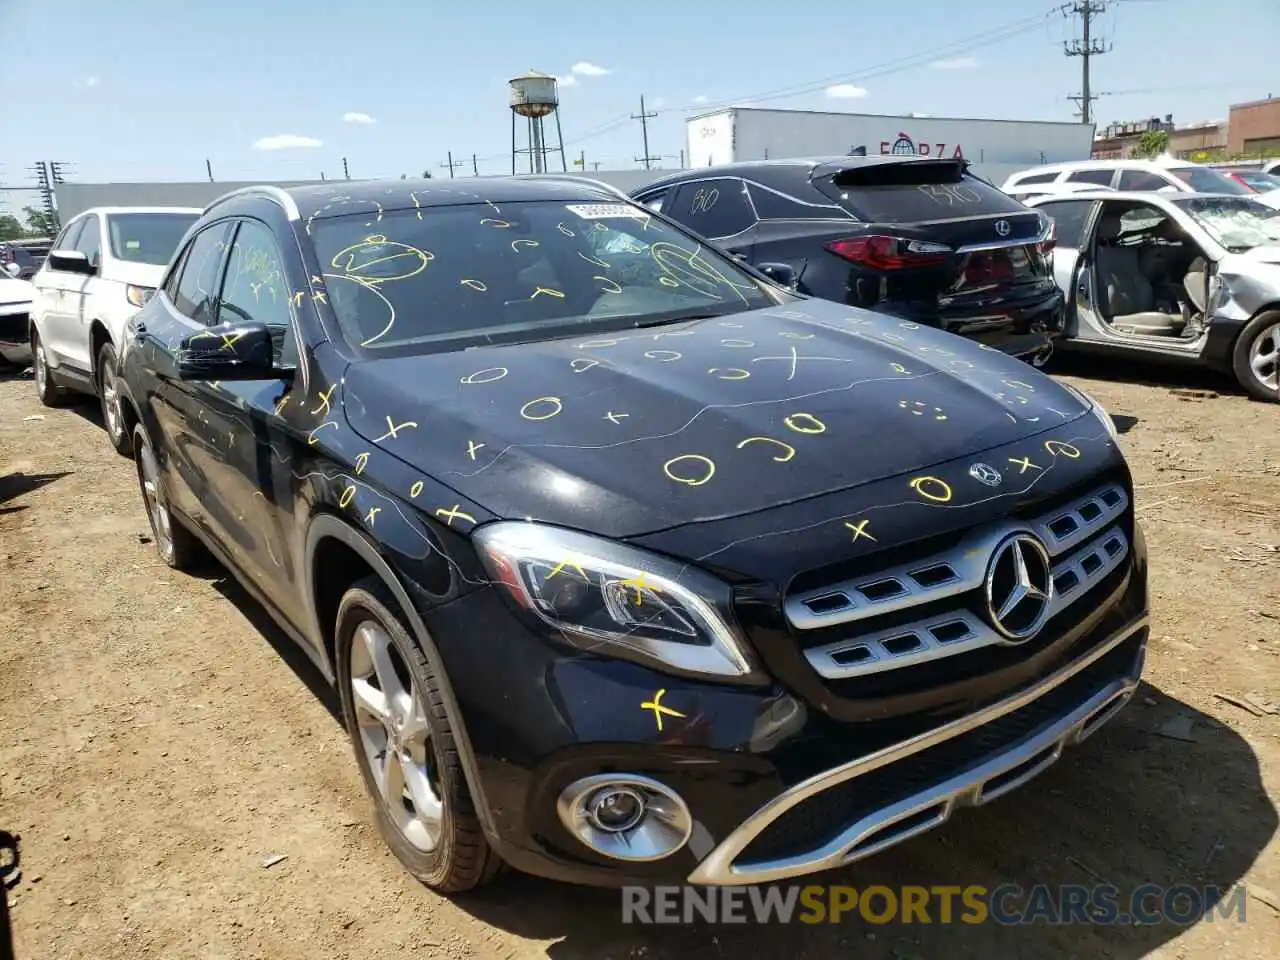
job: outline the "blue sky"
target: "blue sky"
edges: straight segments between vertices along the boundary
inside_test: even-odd
[[[684,142],[684,117],[704,103],[757,101],[762,106],[1029,119],[1070,119],[1076,106],[1065,98],[1078,90],[1080,61],[1062,56],[1062,44],[1078,27],[1059,14],[1035,19],[1053,6],[1046,0],[846,0],[839,4],[657,0],[640,3],[528,2],[440,3],[429,0],[208,0],[66,0],[53,4],[0,0],[0,77],[7,101],[0,127],[0,183],[17,186],[35,159],[68,161],[76,180],[203,179],[208,157],[219,180],[341,176],[344,155],[354,176],[443,175],[447,150],[458,158],[479,154],[481,173],[510,171],[510,125],[505,81],[530,67],[563,77],[561,119],[568,153],[609,168],[634,168],[641,151],[640,123],[628,120],[643,94],[659,116],[650,122],[650,149],[674,166]],[[1117,0],[1097,27],[1115,49],[1095,62],[1094,89],[1114,92],[1095,105],[1099,122],[1170,113],[1180,122],[1225,117],[1228,104],[1280,92],[1274,45],[1280,33],[1280,0]],[[798,93],[759,100],[780,89]]]

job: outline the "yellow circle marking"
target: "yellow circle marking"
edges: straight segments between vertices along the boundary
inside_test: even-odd
[[[542,397],[528,402],[521,407],[520,414],[522,418],[533,421],[540,421],[550,419],[559,414],[563,409],[561,400],[556,397]],[[549,404],[554,408],[548,413],[541,415],[534,415],[529,412],[530,408],[540,404]]]
[[[508,368],[502,367],[497,367],[493,368],[487,368],[465,376],[460,379],[460,383],[467,384],[483,384],[497,381],[507,376],[509,372]]]
[[[1067,457],[1069,459],[1078,459],[1081,455],[1081,451],[1070,443],[1054,440],[1048,440],[1044,442],[1045,449],[1052,455],[1056,457],[1060,455]]]
[[[748,444],[754,442],[762,442],[771,443],[781,447],[785,451],[783,455],[776,455],[771,458],[777,462],[786,462],[793,458],[796,452],[795,448],[787,443],[766,437],[749,437],[738,444],[737,449],[741,450]]]
[[[418,480],[411,485],[409,493],[411,498],[417,498],[421,493],[424,486],[424,481]]]
[[[669,460],[663,465],[663,471],[672,481],[692,486],[698,486],[706,483],[713,477],[716,469],[713,461],[708,457],[690,454],[676,457]],[[673,472],[674,466],[682,461],[694,461],[706,468],[705,476],[698,478],[689,478],[678,476]]]
[[[750,374],[749,371],[739,368],[709,368],[708,373],[715,376],[719,379],[726,380],[740,380],[749,378]]]
[[[664,362],[669,362],[680,359],[682,355],[679,352],[667,350],[651,350],[645,351],[644,356],[649,359],[658,360]]]
[[[825,432],[826,426],[823,422],[813,415],[801,412],[790,415],[784,418],[784,424],[793,431],[804,434],[820,434]],[[795,421],[803,421],[803,425]]]
[[[910,486],[923,498],[932,502],[945,503],[952,499],[952,491],[949,485],[943,480],[930,476],[916,477],[910,482]]]
[[[344,508],[348,506],[354,497],[357,491],[356,487],[354,485],[346,487],[339,502],[340,507]]]

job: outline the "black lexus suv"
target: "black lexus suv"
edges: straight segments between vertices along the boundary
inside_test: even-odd
[[[212,551],[337,685],[354,751],[386,841],[412,873],[439,891],[463,891],[491,878],[502,864],[572,882],[741,884],[806,874],[874,853],[1023,784],[1110,717],[1138,685],[1148,632],[1145,547],[1134,517],[1131,480],[1108,415],[1089,399],[1001,352],[923,325],[792,293],[614,190],[582,178],[546,176],[452,183],[426,180],[236,190],[211,204],[183,241],[158,292],[133,319],[119,360],[122,407],[134,439],[138,479],[161,558],[184,569]]]
[[[681,171],[634,190],[632,196],[800,292],[926,324],[972,338],[1042,367],[1063,330],[1064,298],[1053,280],[1052,253],[1055,241],[1053,222],[974,175],[964,159],[887,156],[749,162]]]

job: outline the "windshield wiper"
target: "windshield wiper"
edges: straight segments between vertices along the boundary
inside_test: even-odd
[[[633,328],[647,328],[713,318],[724,314],[710,313],[693,313],[691,314],[683,314],[671,317],[643,319],[633,323]]]

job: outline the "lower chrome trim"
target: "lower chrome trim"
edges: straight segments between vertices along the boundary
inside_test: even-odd
[[[805,780],[762,806],[702,860],[688,878],[688,883],[703,885],[738,885],[770,882],[834,868],[881,851],[946,821],[957,808],[979,805],[1021,785],[1057,760],[1064,747],[1080,742],[1109,719],[1132,694],[1139,682],[1144,658],[1140,652],[1129,674],[1104,686],[1081,705],[1038,734],[1019,743],[965,773],[860,819],[823,847],[802,855],[746,866],[736,866],[733,861],[771,824],[795,806],[823,791],[937,745],[1025,707],[1089,667],[1148,624],[1146,614],[1117,631],[1085,655],[1031,687],[965,717]],[[913,822],[894,833],[890,828],[909,819]]]

